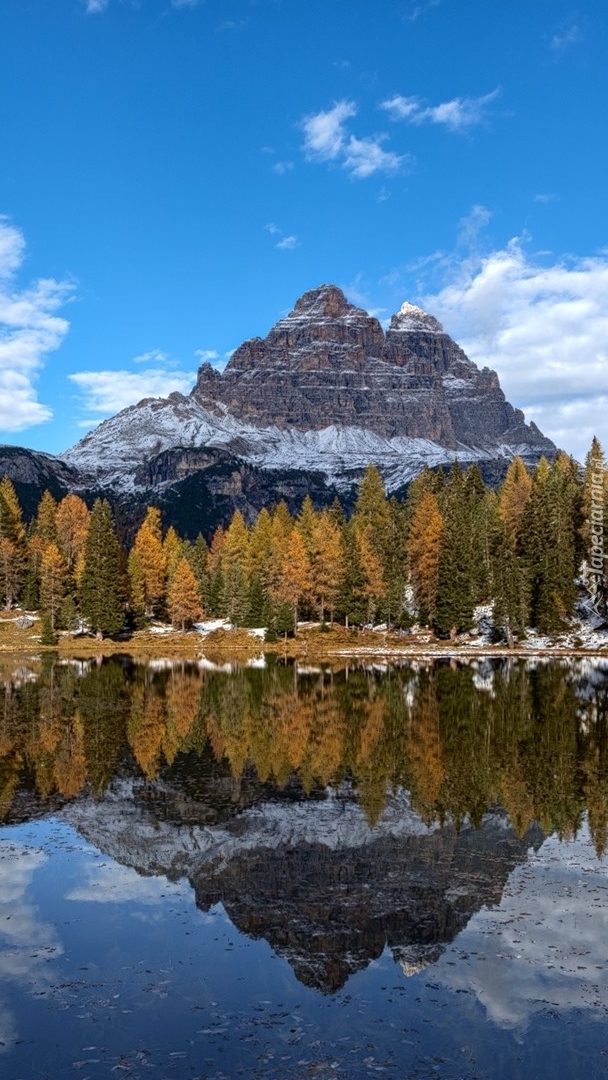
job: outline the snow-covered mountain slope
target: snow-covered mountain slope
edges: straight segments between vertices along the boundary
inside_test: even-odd
[[[104,422],[62,457],[63,461],[79,471],[83,485],[112,489],[122,493],[148,489],[148,465],[151,459],[169,449],[218,448],[263,469],[319,471],[338,488],[349,488],[371,461],[379,467],[389,490],[397,489],[427,466],[448,465],[456,459],[464,464],[480,460],[509,460],[518,452],[525,456],[530,453],[527,445],[445,448],[429,439],[400,436],[387,438],[360,427],[331,425],[325,428],[302,431],[295,428],[260,427],[238,420],[225,409],[214,412],[200,405],[195,399],[174,393],[167,399],[147,399]]]
[[[62,456],[62,461],[81,473],[82,486],[102,487],[121,495],[141,493],[159,484],[173,484],[176,478],[150,468],[150,462],[166,451],[216,449],[262,470],[320,472],[335,489],[350,489],[370,462],[378,466],[389,490],[397,490],[426,466],[449,465],[452,461],[496,463],[498,476],[516,453],[533,464],[545,453],[551,455],[556,447],[505,400],[495,372],[475,367],[433,316],[406,302],[394,317],[386,334],[376,319],[349,303],[337,286],[326,285],[303,295],[291,313],[279,321],[266,338],[247,341],[235,351],[223,374],[204,363],[190,397],[175,393],[166,399],[147,399],[107,420]],[[177,471],[181,479],[190,471],[207,467],[208,461],[190,456]]]

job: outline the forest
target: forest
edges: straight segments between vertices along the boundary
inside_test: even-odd
[[[492,603],[495,640],[515,644],[529,626],[548,636],[565,629],[583,595],[600,615],[605,615],[603,544],[608,473],[601,445],[594,439],[584,467],[562,452],[549,463],[544,457],[532,471],[515,456],[498,491],[485,485],[476,464],[465,470],[456,462],[447,473],[427,469],[411,482],[404,498],[387,497],[378,469],[369,465],[358,488],[354,511],[348,520],[339,501],[318,511],[307,496],[297,515],[291,515],[283,502],[260,512],[250,524],[237,509],[228,527],[192,542],[179,536],[173,526],[164,529],[160,509],[150,506],[132,544],[125,548],[119,540],[109,502],[98,498],[91,509],[79,495],[69,494],[58,503],[47,490],[27,526],[12,482],[6,477],[0,481],[0,591],[6,610],[17,606],[42,613],[42,643],[54,643],[58,632],[85,628],[100,637],[143,628],[153,620],[168,621],[184,631],[203,618],[223,618],[235,626],[265,628],[267,641],[296,632],[299,619],[315,620],[323,626],[337,620],[350,627],[382,624],[395,629],[428,625],[437,636],[453,638],[470,630],[476,605]]]

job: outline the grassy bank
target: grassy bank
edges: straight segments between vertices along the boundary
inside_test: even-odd
[[[505,645],[495,645],[463,635],[455,641],[438,640],[426,629],[407,634],[397,631],[347,629],[337,623],[322,629],[318,624],[299,627],[297,636],[268,643],[246,629],[218,629],[206,634],[193,630],[182,632],[165,626],[136,631],[128,636],[100,640],[85,634],[58,633],[56,645],[42,645],[40,641],[40,621],[35,614],[12,611],[0,614],[0,653],[17,653],[30,656],[53,651],[66,656],[98,656],[126,653],[142,657],[172,657],[193,660],[205,657],[216,662],[247,660],[266,652],[302,662],[334,657],[407,658],[438,656],[521,656],[540,655],[569,656],[608,655],[608,644],[588,643],[559,640],[531,639],[510,649]],[[19,625],[25,618],[33,620],[32,625]]]

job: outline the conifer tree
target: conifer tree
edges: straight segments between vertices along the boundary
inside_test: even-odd
[[[217,530],[213,538],[209,560],[211,564],[216,563],[212,586],[212,597],[217,613],[235,625],[241,625],[247,620],[249,583],[246,572],[249,549],[249,535],[241,512],[236,510],[225,533]]]
[[[12,481],[5,476],[0,482],[0,538],[8,538],[24,555],[24,548],[26,532],[23,522],[22,510]]]
[[[248,625],[258,626],[266,625],[270,617],[271,600],[270,593],[275,563],[273,552],[273,521],[267,509],[263,508],[260,512],[250,534],[247,564],[247,575],[250,585]]]
[[[161,513],[157,507],[148,507],[146,516],[135,538],[133,549],[139,561],[143,583],[145,602],[145,613],[148,618],[161,613],[166,593],[167,560],[162,541],[161,522]]]
[[[346,626],[364,623],[367,616],[368,601],[365,593],[366,579],[361,563],[356,529],[352,521],[346,524],[342,531],[343,562],[344,568],[341,586],[337,597],[336,610],[344,620]]]
[[[4,600],[4,605],[7,610],[11,608],[19,595],[23,581],[25,568],[25,560],[20,546],[6,536],[0,540],[0,594]]]
[[[485,487],[479,466],[475,463],[468,468],[464,478],[463,493],[462,522],[468,541],[468,560],[471,570],[471,585],[473,601],[476,605],[490,598],[491,553],[493,526],[493,518],[491,501]]]
[[[290,607],[292,612],[294,632],[297,633],[298,613],[301,603],[309,597],[312,583],[310,562],[304,542],[297,528],[294,528],[289,536],[283,556],[280,562],[277,575],[272,587],[275,601],[280,605],[286,605]]]
[[[249,608],[249,584],[243,566],[239,560],[228,558],[222,566],[221,615],[235,626],[242,626],[246,622]]]
[[[531,623],[543,633],[553,633],[563,629],[564,619],[573,612],[575,597],[574,579],[576,554],[577,498],[569,459],[559,459],[559,454],[552,466],[543,457],[534,473],[532,493],[522,520],[522,529],[520,542],[530,584],[530,607]]]
[[[307,494],[302,503],[301,509],[296,522],[300,535],[305,545],[309,557],[312,561],[315,541],[315,532],[317,521],[317,516],[310,495]]]
[[[57,617],[61,609],[64,600],[67,571],[66,563],[57,545],[52,541],[46,548],[42,556],[40,575],[40,595],[42,608],[48,612],[53,632],[56,627]]]
[[[199,597],[203,611],[208,605],[209,579],[208,568],[208,559],[209,553],[207,545],[203,535],[199,532],[193,545],[188,541],[184,541],[184,555],[188,560],[195,576],[199,593]]]
[[[120,546],[115,532],[110,505],[106,500],[97,499],[94,504],[84,551],[84,566],[80,587],[80,606],[83,616],[88,620],[91,630],[100,635],[117,633],[124,625],[124,617],[121,557]]]
[[[360,564],[363,571],[364,581],[363,591],[367,599],[367,621],[372,624],[387,594],[387,585],[382,562],[371,539],[371,530],[368,528],[357,532],[357,540],[359,551]]]
[[[254,575],[249,581],[249,585],[247,597],[247,610],[244,625],[259,628],[267,626],[272,620],[272,605],[266,592],[258,575]]]
[[[384,612],[389,627],[408,625],[411,621],[406,608],[405,599],[407,576],[406,543],[406,516],[404,506],[393,496],[388,503],[389,514],[385,536],[382,544],[381,557],[386,585],[384,604]]]
[[[84,500],[73,494],[68,494],[58,504],[55,516],[55,523],[58,547],[65,560],[68,575],[74,574],[79,556],[83,553],[90,522],[90,512]]]
[[[598,439],[594,436],[585,463],[581,504],[580,547],[580,556],[583,566],[583,578],[594,607],[598,614],[605,616],[607,611],[608,589],[606,579],[606,568],[608,556],[608,470],[603,449]]]
[[[516,456],[509,466],[506,476],[499,493],[499,516],[506,526],[507,534],[513,550],[518,550],[519,541],[523,523],[524,514],[532,492],[533,482],[521,457]]]
[[[528,572],[524,560],[517,555],[513,545],[513,534],[506,522],[499,519],[496,524],[492,564],[492,585],[494,597],[493,621],[495,629],[503,631],[510,648],[514,645],[516,638],[523,634],[528,623],[530,596]]]
[[[322,623],[325,617],[325,610],[329,609],[330,621],[333,621],[333,614],[345,571],[343,547],[340,530],[329,510],[324,510],[314,522],[310,539],[312,591],[313,599],[319,610],[319,617]]]
[[[415,601],[421,622],[433,622],[435,618],[444,524],[436,498],[429,486],[419,498],[411,523],[407,543],[407,553]]]
[[[358,529],[369,529],[374,538],[378,539],[384,532],[387,526],[389,517],[388,504],[381,475],[376,466],[369,464],[358,488],[353,520]]]
[[[170,526],[166,533],[162,544],[165,561],[167,582],[170,582],[177,566],[184,554],[183,545],[174,527]]]
[[[452,636],[471,627],[474,606],[470,543],[467,527],[468,516],[464,490],[464,479],[460,466],[456,462],[451,470],[443,496],[441,508],[444,525],[442,551],[439,570],[435,619],[436,628],[441,632],[448,632]]]
[[[48,646],[49,645],[53,646],[57,644],[58,639],[53,627],[51,617],[48,610],[44,610],[41,615],[40,634],[40,644]]]
[[[224,528],[219,524],[212,537],[208,557],[209,588],[208,595],[208,613],[213,616],[219,616],[222,612],[223,589],[224,581],[222,563],[222,554],[225,536]]]
[[[57,502],[49,491],[45,490],[38,505],[37,512],[33,525],[33,533],[37,537],[43,548],[51,542],[56,543],[57,539],[56,514],[57,510]]]
[[[342,529],[346,523],[346,520],[343,507],[338,497],[336,495],[329,509],[329,512],[334,522],[339,527],[337,528]]]
[[[237,510],[233,515],[229,526],[225,533],[222,548],[222,560],[225,568],[227,561],[238,563],[244,573],[247,565],[250,541],[246,526],[241,512]]]
[[[220,524],[214,532],[212,537],[208,555],[208,569],[210,574],[214,574],[220,564],[225,538],[225,531]]]
[[[140,560],[136,551],[132,547],[127,560],[127,570],[129,589],[129,609],[136,629],[142,629],[145,624],[146,608],[146,601],[144,577]]]
[[[187,559],[183,556],[178,563],[169,584],[167,599],[168,610],[173,625],[181,627],[182,631],[191,626],[193,622],[200,618],[202,613],[198,591],[198,583]]]

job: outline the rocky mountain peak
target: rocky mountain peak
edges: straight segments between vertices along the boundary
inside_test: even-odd
[[[392,316],[390,327],[391,330],[402,331],[418,331],[434,333],[443,333],[444,329],[441,323],[433,316],[429,314],[422,309],[408,302],[404,302],[399,310],[399,312]]]
[[[340,288],[332,284],[324,284],[303,294],[296,302],[293,311],[289,314],[288,319],[303,318],[315,320],[321,318],[339,319],[345,316],[367,317],[366,313],[349,302]]]
[[[236,349],[222,374],[201,367],[192,396],[197,403],[219,416],[222,410],[242,422],[286,432],[345,428],[387,439],[399,438],[425,440],[453,452],[484,448],[533,446],[551,453],[552,444],[524,422],[523,415],[506,402],[495,373],[475,366],[432,315],[406,301],[393,317],[386,335],[377,319],[349,302],[337,285],[324,284],[301,295],[288,315],[282,317],[264,338],[251,338]]]

